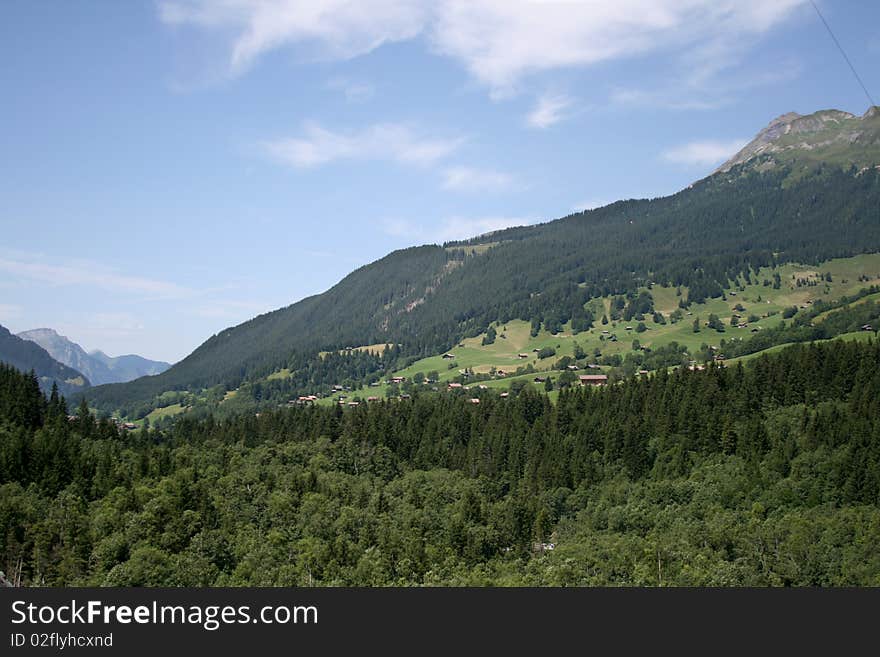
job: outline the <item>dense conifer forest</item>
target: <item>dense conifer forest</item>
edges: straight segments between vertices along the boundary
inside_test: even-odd
[[[9,579],[28,585],[640,585],[880,585],[880,343],[803,344],[732,367],[711,365],[703,371],[679,370],[629,378],[610,387],[565,389],[556,404],[529,385],[505,398],[486,390],[477,404],[455,393],[420,393],[409,399],[377,402],[350,409],[307,407],[244,414],[226,420],[182,418],[166,430],[121,431],[108,420],[94,420],[85,404],[72,416],[62,397],[42,395],[34,376],[0,366],[0,565]]]

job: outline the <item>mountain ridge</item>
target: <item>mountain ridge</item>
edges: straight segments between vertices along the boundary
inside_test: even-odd
[[[317,354],[358,345],[384,343],[399,344],[401,359],[431,356],[485,330],[490,322],[517,318],[551,328],[574,319],[583,320],[585,304],[591,299],[612,294],[633,294],[649,284],[683,286],[692,300],[721,295],[731,279],[760,267],[786,262],[810,263],[880,250],[880,169],[870,168],[860,176],[849,166],[825,166],[823,152],[833,156],[834,163],[880,162],[880,145],[871,132],[866,143],[842,142],[811,149],[805,162],[791,158],[791,150],[767,149],[670,196],[627,200],[535,225],[506,229],[468,240],[402,249],[355,270],[327,291],[221,331],[165,373],[126,384],[96,387],[89,394],[99,406],[113,409],[131,399],[148,400],[167,390],[188,390],[218,385],[228,390],[276,370],[320,367]],[[848,127],[849,115],[821,113],[803,125],[805,135],[816,125]],[[788,138],[793,129],[783,127],[806,118],[789,114],[774,121],[779,134],[770,143]],[[874,107],[865,114],[872,132],[878,115]]]
[[[65,395],[70,395],[81,391],[90,386],[90,381],[80,372],[54,359],[46,350],[36,343],[16,336],[4,327],[0,325],[0,361],[8,364],[23,372],[34,371],[43,390],[47,392],[51,389],[53,382],[57,384],[60,392]]]

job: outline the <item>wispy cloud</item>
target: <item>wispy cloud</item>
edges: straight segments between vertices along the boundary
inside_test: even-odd
[[[480,235],[512,227],[534,224],[537,220],[531,217],[485,216],[478,217],[450,216],[427,225],[410,220],[396,219],[387,219],[382,222],[382,230],[389,235],[417,240],[423,243],[440,243],[471,238]]]
[[[412,237],[420,235],[419,227],[413,221],[397,218],[385,218],[380,221],[380,228],[385,234],[394,237]]]
[[[264,151],[278,161],[299,168],[308,168],[320,166],[339,160],[388,160],[405,164],[428,165],[446,157],[458,149],[464,142],[464,138],[433,138],[420,136],[410,125],[397,123],[386,123],[370,126],[358,132],[344,133],[329,131],[313,121],[305,124],[302,136],[267,141],[262,144]]]
[[[729,103],[731,99],[722,94],[705,94],[701,92],[694,93],[693,89],[685,90],[679,89],[671,91],[650,91],[618,88],[612,91],[610,98],[611,103],[615,105],[657,109],[680,110],[710,110],[717,109]]]
[[[327,81],[326,86],[329,90],[341,93],[348,103],[362,103],[371,99],[375,94],[375,87],[369,83],[340,77],[336,77]]]
[[[572,212],[581,212],[598,208],[609,204],[613,201],[602,199],[592,198],[594,199],[587,199],[575,204],[571,209]]]
[[[728,106],[744,93],[763,87],[784,84],[796,78],[804,71],[804,64],[796,57],[785,57],[775,63],[772,69],[728,71],[724,76],[710,77],[696,63],[687,62],[667,77],[656,80],[656,87],[648,89],[617,87],[610,92],[610,103],[616,106],[678,111],[706,111]],[[683,71],[689,71],[692,75],[681,76]]]
[[[690,142],[670,149],[662,153],[661,157],[666,161],[676,164],[688,166],[701,166],[719,164],[740,150],[749,141],[746,139],[737,139],[733,140],[706,140]]]
[[[46,283],[54,286],[71,285],[83,285],[97,287],[105,290],[163,298],[183,298],[192,294],[192,290],[172,282],[139,276],[132,276],[91,261],[76,261],[63,264],[42,262],[35,257],[23,258],[20,255],[16,257],[0,257],[0,270],[16,277]]]
[[[743,43],[746,38],[763,33],[787,18],[795,8],[807,0],[692,0],[620,0],[616,2],[570,2],[548,3],[499,0],[453,0],[440,5],[436,22],[431,33],[434,46],[438,51],[460,60],[473,76],[487,85],[496,94],[513,93],[524,77],[539,72],[569,67],[580,67],[672,49],[703,49],[707,53],[701,61],[706,66],[717,58],[729,56],[730,48],[713,47],[717,43]],[[714,57],[709,62],[709,49],[714,50]]]
[[[464,166],[454,166],[444,170],[443,189],[472,192],[477,191],[499,191],[510,187],[514,181],[513,175],[507,173],[490,169],[483,169]]]
[[[82,346],[87,351],[100,350],[107,354],[138,353],[149,356],[140,350],[131,348],[132,343],[141,343],[151,331],[143,323],[143,318],[129,312],[115,311],[113,312],[68,312],[52,318],[49,325],[63,335]]]
[[[180,350],[189,349],[180,342],[179,326],[212,325],[219,329],[223,325],[240,322],[283,304],[270,302],[261,296],[265,289],[257,282],[249,281],[244,285],[237,281],[215,286],[191,287],[165,280],[133,275],[91,260],[65,260],[43,254],[3,248],[0,252],[0,287],[11,286],[18,294],[15,303],[0,303],[0,324],[12,324],[19,330],[43,326],[50,326],[70,336],[81,344],[99,348],[108,353],[140,353],[150,355],[164,350],[163,359],[173,360],[181,356]],[[186,279],[209,279],[212,270],[196,273],[190,272]],[[40,299],[54,299],[56,303],[47,307]],[[164,341],[168,343],[157,349],[156,345]]]
[[[129,312],[100,312],[91,315],[92,319],[90,326],[94,329],[99,329],[103,331],[114,331],[121,335],[125,335],[142,331],[144,327],[142,319]]]
[[[302,254],[315,258],[334,258],[338,256],[338,253],[330,250],[322,249],[304,249]]]
[[[435,231],[435,240],[441,242],[464,239],[512,227],[535,223],[535,219],[527,217],[509,217],[503,216],[473,217],[453,216],[442,221]]]
[[[533,110],[527,115],[527,121],[528,125],[535,128],[544,129],[549,127],[567,118],[566,110],[571,106],[572,100],[568,97],[564,95],[544,95],[538,99],[537,103]]]
[[[191,314],[201,318],[213,319],[238,320],[267,312],[276,308],[272,304],[249,301],[240,301],[224,299],[194,305],[188,310]]]
[[[218,0],[168,0],[159,3],[159,18],[169,26],[193,26],[204,30],[232,36],[228,64],[229,74],[238,75],[249,69],[260,56],[269,51],[284,47],[295,46],[311,47],[315,54],[326,59],[344,60],[368,53],[385,43],[407,40],[416,36],[425,27],[429,5],[415,0],[380,0],[368,3],[357,0]]]
[[[523,79],[532,74],[568,67],[580,67],[672,49],[691,51],[700,72],[694,75],[711,75],[736,59],[735,51],[748,46],[748,42],[788,19],[806,0],[619,0],[615,2],[517,2],[509,0],[377,0],[369,3],[350,0],[166,0],[159,3],[161,21],[172,27],[188,26],[231,38],[227,66],[231,75],[243,74],[263,53],[282,48],[306,49],[307,56],[344,60],[363,55],[387,43],[405,41],[424,35],[433,52],[453,58],[497,97],[515,92]]]

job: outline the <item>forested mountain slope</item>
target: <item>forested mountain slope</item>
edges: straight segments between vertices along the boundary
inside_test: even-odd
[[[880,169],[864,162],[880,163],[880,143],[875,139],[880,119],[875,110],[857,120],[865,133],[853,146],[851,162],[840,139],[804,143],[810,157],[796,158],[797,150],[785,149],[782,157],[766,149],[669,197],[624,201],[540,225],[511,229],[446,246],[425,246],[398,251],[351,274],[330,290],[219,333],[165,373],[120,385],[98,387],[89,392],[90,401],[103,409],[114,409],[133,400],[147,400],[166,390],[197,389],[219,384],[229,389],[279,368],[301,369],[320,351],[374,343],[399,344],[403,356],[427,356],[449,348],[463,337],[481,333],[490,322],[517,318],[553,326],[583,315],[586,301],[602,295],[629,293],[648,283],[687,286],[690,301],[719,296],[732,278],[763,266],[787,262],[814,263],[826,259],[880,250]],[[833,130],[834,122],[817,121],[823,131]],[[851,130],[851,124],[843,121],[841,131]]]
[[[433,286],[454,266],[444,249],[436,246],[423,246],[395,252],[350,274],[326,293],[307,298],[290,306],[265,314],[213,336],[186,358],[161,375],[141,378],[133,382],[100,387],[89,399],[99,405],[112,405],[133,399],[146,399],[165,390],[196,389],[217,384],[233,388],[249,377],[263,375],[289,363],[296,354],[313,355],[323,348],[355,345],[363,338],[387,336],[394,316],[404,312],[411,299]]]

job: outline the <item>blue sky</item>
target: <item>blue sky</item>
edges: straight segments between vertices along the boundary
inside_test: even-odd
[[[667,195],[706,175],[774,117],[791,110],[803,113],[833,107],[861,115],[869,104],[809,3],[801,0],[618,0],[611,2],[348,0],[305,1],[171,0],[164,2],[3,2],[0,11],[0,321],[14,332],[48,325],[88,348],[176,361],[219,330],[330,287],[349,271],[402,247],[465,237],[506,226],[547,220],[617,199]],[[880,95],[880,3],[822,0],[818,4],[875,99]]]

